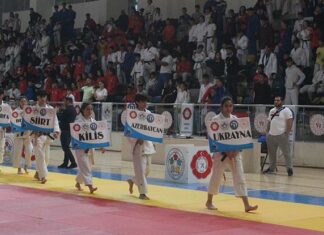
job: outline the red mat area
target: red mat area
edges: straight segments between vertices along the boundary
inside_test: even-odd
[[[165,234],[169,235],[176,234],[197,234],[201,235],[224,234],[238,234],[242,235],[247,234],[292,234],[296,235],[301,234],[322,234],[318,232],[274,225],[201,214],[141,205],[117,201],[90,198],[61,193],[47,191],[6,185],[0,185],[0,235],[31,235],[79,235],[83,234],[100,235],[114,234],[123,235],[151,234],[158,235]]]

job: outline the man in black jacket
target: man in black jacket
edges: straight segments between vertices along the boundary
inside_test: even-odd
[[[59,116],[61,133],[61,145],[64,152],[64,163],[57,167],[60,168],[65,168],[72,169],[77,167],[75,160],[70,148],[71,137],[70,130],[70,123],[72,123],[75,121],[77,114],[75,109],[73,105],[73,99],[70,97],[66,97],[64,101],[64,104],[65,108]],[[68,165],[69,161],[72,163],[69,167]]]

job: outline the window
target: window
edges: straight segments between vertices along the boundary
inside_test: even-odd
[[[3,7],[3,12],[13,12],[20,11],[29,10],[30,6],[30,0],[4,0],[2,1]]]

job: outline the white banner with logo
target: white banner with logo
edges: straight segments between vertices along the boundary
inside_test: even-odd
[[[11,107],[8,105],[0,105],[0,127],[9,127],[10,125],[10,120],[12,112]]]
[[[56,110],[53,108],[48,108],[32,106],[26,106],[23,111],[22,114],[22,128],[26,130],[28,130],[40,132],[50,133],[54,132],[54,123],[56,115]]]
[[[10,122],[11,120],[11,132],[14,133],[18,133],[26,131],[22,128],[22,118],[21,114],[22,110],[13,110],[12,113],[11,118]]]
[[[106,120],[108,124],[108,130],[110,134],[112,131],[112,120],[113,108],[113,104],[111,103],[102,103],[101,112],[101,120]]]
[[[194,105],[192,104],[183,104],[181,105],[181,109],[180,128],[180,135],[188,136],[192,136],[193,132],[193,119]]]
[[[124,136],[128,137],[145,140],[161,143],[163,142],[163,138],[165,122],[165,116],[141,111],[133,109],[127,109],[126,114],[126,123],[124,129]]]
[[[70,123],[71,137],[72,148],[75,149],[83,149],[98,148],[109,147],[110,145],[110,134],[108,130],[108,123],[105,121],[96,121],[92,122],[78,122]]]
[[[206,124],[208,134],[208,138],[209,142],[210,152],[224,152],[229,151],[246,149],[253,148],[253,143],[250,122],[249,118],[237,118],[233,119],[229,118],[225,119],[215,118],[210,121],[207,121]]]

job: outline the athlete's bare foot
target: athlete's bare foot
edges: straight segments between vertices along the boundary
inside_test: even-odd
[[[88,185],[90,193],[91,194],[93,194],[96,190],[97,192],[98,188],[92,185]]]
[[[207,200],[206,204],[205,204],[207,209],[210,210],[217,210],[217,209],[213,204],[212,202],[208,202]]]
[[[127,180],[127,181],[129,185],[129,193],[132,194],[133,194],[133,186],[134,184],[132,180],[130,179]]]
[[[45,184],[47,181],[47,179],[45,177],[41,179],[41,184]]]
[[[245,208],[245,212],[249,212],[254,211],[258,209],[258,205],[252,206],[249,205],[249,206]]]
[[[38,172],[36,172],[34,176],[35,179],[39,180]]]
[[[80,183],[76,183],[75,186],[78,190],[79,191],[83,191],[83,189],[81,187]]]
[[[148,197],[144,194],[140,194],[139,199],[144,200],[150,200],[149,197]]]
[[[21,175],[22,173],[22,172],[21,168],[18,168],[17,174]]]
[[[29,172],[27,166],[24,166],[24,168],[25,174],[29,174]]]

